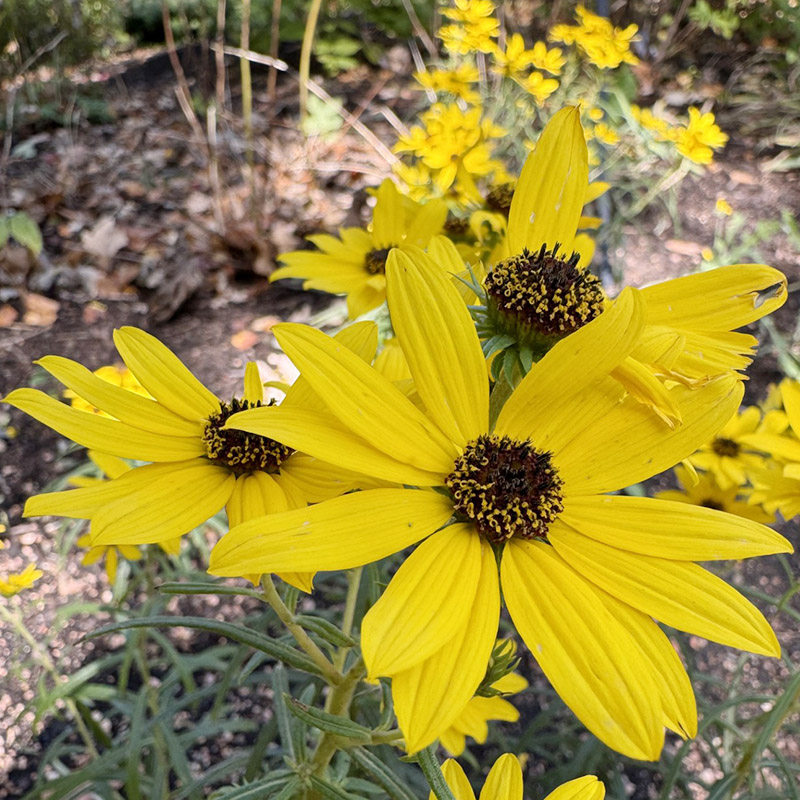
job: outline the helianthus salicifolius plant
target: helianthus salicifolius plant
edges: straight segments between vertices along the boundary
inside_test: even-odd
[[[263,388],[255,363],[246,368],[243,395],[226,402],[217,399],[165,345],[141,329],[124,327],[114,332],[114,341],[127,367],[150,395],[146,397],[105,381],[78,363],[59,356],[47,356],[36,362],[84,401],[86,409],[99,409],[100,414],[65,405],[38,390],[26,388],[14,390],[4,400],[75,442],[101,454],[148,463],[120,473],[96,485],[33,496],[26,502],[24,516],[54,515],[91,520],[87,545],[94,548],[169,542],[207,521],[224,507],[232,525],[274,511],[283,511],[333,496],[362,484],[352,476],[269,438],[240,432],[224,427],[229,415],[263,405]],[[378,345],[374,323],[360,323],[339,333],[339,341],[370,359]],[[304,590],[311,590],[311,574],[281,576]],[[301,379],[293,392],[294,399],[302,399],[304,383]]]
[[[381,305],[386,297],[385,267],[386,259],[391,248],[409,245],[426,246],[432,237],[441,231],[447,215],[447,207],[442,199],[434,199],[426,203],[418,203],[402,195],[391,180],[385,179],[375,193],[376,199],[371,228],[367,230],[353,227],[339,229],[340,239],[327,234],[319,234],[308,237],[308,241],[315,246],[315,250],[298,250],[282,254],[279,259],[284,265],[275,270],[270,277],[271,281],[293,278],[303,279],[303,288],[346,295],[349,318],[354,319]]]
[[[625,290],[607,311],[547,351],[491,419],[488,372],[474,325],[460,294],[445,272],[421,250],[392,251],[387,262],[388,302],[394,328],[413,377],[418,404],[332,338],[305,325],[276,325],[276,336],[326,410],[275,407],[249,410],[228,419],[226,426],[275,439],[345,468],[404,485],[356,492],[306,508],[257,519],[233,528],[211,552],[210,573],[224,577],[263,571],[342,570],[371,562],[419,543],[362,622],[362,651],[370,677],[390,676],[397,719],[410,753],[426,747],[451,725],[482,682],[498,629],[501,586],[513,623],[557,691],[585,725],[610,746],[635,758],[657,759],[662,748],[665,724],[686,736],[696,732],[696,712],[689,680],[670,642],[652,619],[748,651],[777,656],[779,645],[762,614],[722,580],[692,562],[790,551],[787,540],[762,525],[706,508],[610,494],[675,465],[718,431],[739,404],[743,388],[737,377],[726,374],[693,389],[676,383],[667,389],[684,422],[672,430],[610,376],[636,346],[646,325],[646,308],[637,290]]]
[[[489,772],[479,795],[479,800],[523,800],[523,778],[520,762],[514,754],[505,753],[497,759]],[[583,776],[563,784],[547,795],[544,800],[602,800],[605,796],[605,786],[594,776]],[[448,759],[442,766],[442,775],[456,800],[475,800],[475,794],[461,766],[454,759]],[[432,791],[428,800],[436,800]]]
[[[609,301],[598,278],[587,269],[592,249],[584,234],[579,234],[584,204],[593,193],[588,182],[588,154],[578,108],[564,108],[551,119],[523,167],[511,201],[508,218],[506,255],[483,272],[474,270],[470,286],[478,298],[472,309],[487,358],[494,355],[493,374],[498,378],[502,368],[511,379],[515,369],[523,373],[555,343],[600,315]],[[629,356],[615,368],[615,375],[632,395],[652,408],[670,426],[680,422],[680,416],[668,397],[667,380],[696,386],[713,377],[745,368],[751,361],[758,340],[735,329],[751,323],[780,307],[787,297],[786,276],[766,265],[738,264],[671,280],[642,289],[641,296],[647,308],[647,327]]]

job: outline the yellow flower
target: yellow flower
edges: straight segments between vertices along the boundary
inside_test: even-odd
[[[488,53],[492,51],[495,46],[493,39],[499,34],[499,21],[493,16],[495,7],[491,0],[455,0],[455,8],[442,8],[442,15],[457,23],[440,28],[438,35],[449,52],[465,55],[478,51]]]
[[[516,722],[519,718],[519,711],[510,703],[501,696],[474,696],[449,728],[440,734],[440,743],[452,756],[462,755],[466,744],[465,740],[468,735],[480,744],[484,744],[488,736],[488,721],[497,721]],[[491,685],[492,689],[505,695],[515,694],[527,688],[529,682],[519,674],[512,672],[502,677]]]
[[[678,152],[692,162],[705,165],[713,162],[713,151],[724,147],[729,137],[716,125],[714,116],[712,112],[702,113],[695,107],[689,107],[689,122],[687,126],[678,128],[675,141]]]
[[[549,37],[552,41],[558,41],[568,44],[576,44],[591,63],[602,69],[613,69],[619,67],[621,63],[637,64],[640,60],[630,51],[630,45],[634,41],[638,28],[635,24],[622,29],[614,27],[607,18],[596,15],[579,5],[576,9],[576,17],[578,24],[573,26],[558,25],[551,29]]]
[[[26,589],[30,588],[44,573],[40,570],[35,568],[35,564],[30,564],[20,573],[11,573],[5,578],[0,578],[0,595],[7,597],[13,596]]]
[[[477,67],[467,62],[451,69],[435,69],[415,73],[414,77],[422,88],[436,92],[444,92],[449,93],[461,99],[468,104],[479,104],[481,100],[480,93],[471,86],[480,79]]]
[[[749,434],[755,433],[761,420],[761,415],[758,407],[750,406],[733,415],[721,430],[688,459],[694,467],[711,472],[722,490],[733,488],[738,489],[746,485],[751,470],[765,467],[765,457],[746,444]]]
[[[701,254],[702,258],[706,261],[712,261],[714,258],[714,254],[711,248],[706,247],[702,249]]]
[[[555,75],[560,75],[566,60],[560,48],[556,48],[548,49],[546,43],[542,41],[537,41],[534,45],[531,52],[531,62],[534,67],[539,70],[543,70]]]
[[[592,129],[592,133],[594,138],[604,143],[612,146],[616,144],[620,141],[620,137],[618,133],[605,122],[597,122]]]
[[[494,14],[495,7],[492,0],[454,0],[455,8],[443,8],[441,11],[442,15],[451,20],[464,24],[476,24],[481,22],[490,17]]]
[[[93,373],[97,377],[111,384],[143,396],[149,397],[147,392],[125,366],[121,364],[102,366]],[[70,390],[65,390],[62,396],[71,401],[72,407],[82,411],[108,416],[103,412],[93,406]]]
[[[726,216],[729,216],[734,212],[732,207],[725,198],[719,197],[716,202],[715,209],[718,214]]]
[[[674,432],[626,393],[610,375],[631,353],[646,325],[644,304],[636,290],[627,289],[605,313],[553,347],[520,382],[490,426],[488,370],[470,313],[448,275],[421,250],[392,250],[387,263],[388,299],[393,326],[413,377],[419,404],[413,403],[379,373],[319,331],[299,324],[276,325],[274,333],[327,410],[297,416],[279,407],[249,410],[228,420],[227,426],[283,441],[338,466],[401,484],[404,488],[367,489],[302,509],[247,522],[231,530],[213,549],[208,571],[221,577],[251,571],[347,569],[380,559],[419,543],[362,622],[362,650],[369,676],[391,676],[395,710],[409,753],[427,746],[452,724],[480,685],[497,636],[501,580],[508,610],[522,638],[559,694],[588,728],[610,746],[635,758],[658,759],[666,724],[685,735],[694,735],[697,718],[691,688],[674,648],[652,619],[729,645],[776,656],[780,646],[764,617],[731,587],[692,561],[790,551],[789,543],[769,528],[710,509],[644,498],[607,494],[641,481],[684,459],[719,429],[740,404],[742,382],[728,374],[692,390],[677,383],[668,390],[684,421]]]
[[[514,33],[506,40],[505,51],[496,46],[493,51],[494,62],[491,67],[492,71],[498,74],[515,80],[522,79],[526,70],[533,63],[534,55],[532,50],[527,50],[522,36],[518,33]]]
[[[411,245],[425,246],[432,236],[440,232],[446,219],[447,209],[443,201],[437,199],[423,205],[404,197],[391,180],[385,179],[377,191],[371,232],[354,227],[339,229],[340,238],[325,234],[310,235],[307,240],[316,246],[317,250],[300,250],[282,254],[279,258],[285,265],[275,270],[270,277],[271,281],[289,278],[304,279],[303,288],[346,295],[350,319],[358,317],[382,304],[386,298],[385,263],[389,250],[393,247]]]
[[[533,71],[522,80],[518,81],[523,88],[533,96],[537,105],[541,107],[546,99],[558,89],[558,81],[552,78],[545,78],[541,72]]]
[[[733,485],[724,490],[718,483],[713,472],[699,474],[695,483],[687,468],[679,465],[674,471],[682,490],[668,490],[657,493],[655,497],[660,499],[686,503],[715,509],[747,518],[760,523],[768,524],[774,522],[774,514],[768,514],[758,507],[739,499],[741,487]]]
[[[489,772],[480,794],[480,800],[523,800],[523,778],[520,762],[516,756],[506,753],[498,758]],[[603,800],[605,793],[605,786],[595,776],[585,776],[564,783],[546,796],[545,800]],[[457,762],[449,758],[442,766],[442,773],[456,800],[475,800],[475,795],[463,770]],[[436,800],[432,791],[429,796],[429,800]]]
[[[90,539],[92,547],[169,542],[199,526],[226,506],[231,525],[250,517],[301,506],[354,488],[353,477],[268,438],[243,435],[224,428],[229,415],[263,404],[263,388],[254,363],[247,366],[243,396],[222,403],[156,338],[137,328],[124,327],[114,332],[114,341],[124,362],[153,399],[107,383],[78,363],[62,357],[48,356],[36,362],[104,415],[96,415],[72,408],[35,389],[15,389],[5,400],[75,442],[101,454],[151,463],[125,471],[111,480],[75,489],[35,496],[26,501],[25,516],[55,515],[91,520]],[[375,324],[362,322],[338,333],[339,346],[351,347],[371,360],[378,344]],[[307,406],[309,390],[301,376],[284,399],[287,409],[300,402]],[[290,578],[299,588],[310,589],[310,577]]]

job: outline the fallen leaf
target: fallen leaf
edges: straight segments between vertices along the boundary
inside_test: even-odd
[[[101,217],[92,229],[81,234],[81,243],[86,252],[101,258],[109,259],[116,255],[120,250],[128,244],[128,236],[124,229],[116,225],[114,218],[107,215]]]
[[[699,256],[703,250],[703,246],[697,242],[675,239],[670,239],[665,242],[665,246],[668,251],[676,254],[688,256]]]
[[[33,293],[29,293],[24,296],[23,301],[25,308],[25,312],[23,316],[22,323],[38,327],[46,327],[51,325],[55,322],[60,306],[58,301]]]
[[[259,336],[251,330],[242,330],[233,335],[230,340],[231,345],[242,352],[250,349],[256,345],[260,340]]]
[[[15,308],[8,304],[4,304],[0,309],[0,327],[9,327],[17,319],[18,313]]]
[[[249,326],[250,330],[261,333],[269,332],[275,324],[277,324],[281,321],[280,317],[270,315],[257,318],[252,321]]]
[[[730,179],[736,183],[746,185],[756,185],[758,181],[758,177],[748,172],[741,170],[737,170],[733,169],[728,174]]]

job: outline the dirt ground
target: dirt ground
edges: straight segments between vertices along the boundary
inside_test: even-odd
[[[257,77],[257,121],[257,167],[249,178],[239,141],[220,120],[222,200],[215,208],[204,155],[197,149],[176,100],[169,73],[137,66],[127,78],[124,71],[97,78],[114,120],[96,125],[79,121],[66,128],[46,127],[33,120],[14,144],[29,142],[8,164],[10,206],[27,209],[43,227],[44,254],[37,264],[17,247],[0,257],[0,393],[43,381],[32,361],[46,354],[70,356],[93,369],[117,361],[110,333],[121,325],[138,325],[160,337],[219,397],[226,398],[239,388],[245,361],[257,359],[264,378],[291,376],[291,366],[279,352],[270,326],[281,320],[342,322],[341,308],[325,296],[267,282],[276,253],[297,247],[305,234],[362,221],[369,187],[389,172],[386,158],[352,128],[338,139],[305,141],[290,125],[295,86],[282,82],[276,109],[266,108],[263,74]],[[20,519],[24,501],[76,466],[80,459],[60,437],[14,409],[0,416],[0,492],[8,546],[3,552],[4,572],[34,560],[45,575],[24,597],[26,621],[35,636],[51,632],[58,607],[79,595],[89,601],[110,602],[111,594],[102,567],[84,567],[61,553],[54,522]],[[625,231],[624,240],[608,256],[626,284],[639,286],[694,270],[712,239],[714,202],[723,196],[752,222],[779,217],[783,209],[800,216],[800,174],[764,172],[767,157],[731,148],[701,177],[690,176],[680,187],[680,233],[656,210]],[[23,710],[32,695],[31,674],[13,672],[23,644],[7,629],[0,628],[0,714],[5,721],[0,737],[0,798],[19,796],[42,745]],[[353,73],[340,88],[345,94],[401,113],[413,99],[389,70]],[[96,617],[78,615],[62,628],[52,640],[51,655],[72,670],[93,657],[93,643],[77,643],[84,632],[100,624]],[[786,588],[786,575],[768,558],[740,566],[737,580],[777,596]],[[762,247],[769,263],[785,271],[794,289],[800,281],[800,253],[780,234]],[[780,374],[775,356],[767,344],[748,385],[748,398],[756,401]],[[706,668],[724,680],[736,666],[736,654],[697,640],[696,647]],[[773,685],[781,676],[782,664],[752,657],[746,674],[755,686]],[[792,332],[800,305],[795,292],[775,318],[779,330]],[[794,663],[800,661],[800,634],[787,626],[777,632]],[[360,118],[388,142],[392,140],[385,116],[366,110]],[[632,797],[648,798],[656,789],[643,778]],[[707,762],[699,744],[688,760],[702,770]],[[783,743],[787,759],[800,761],[797,741]],[[256,186],[256,211],[247,204],[251,185]],[[800,546],[795,525],[787,534]]]

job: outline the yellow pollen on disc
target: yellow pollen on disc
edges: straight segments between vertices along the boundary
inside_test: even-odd
[[[215,463],[228,468],[237,475],[258,471],[276,472],[280,466],[294,451],[290,448],[270,438],[234,429],[224,428],[224,424],[230,416],[241,411],[261,406],[261,402],[253,403],[244,399],[235,398],[229,403],[222,403],[220,412],[211,415],[207,421],[203,436],[208,458]]]
[[[374,275],[381,274],[385,274],[386,261],[393,246],[371,250],[365,255],[364,262],[364,266],[367,272]]]
[[[551,453],[534,448],[530,440],[518,441],[507,436],[483,435],[469,442],[445,482],[452,495],[456,511],[474,522],[479,531],[492,542],[499,543],[515,536],[527,539],[544,539],[551,524],[563,510],[562,481],[551,461]]]

